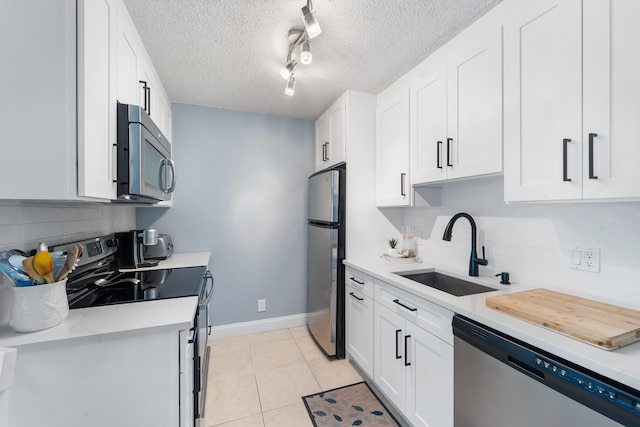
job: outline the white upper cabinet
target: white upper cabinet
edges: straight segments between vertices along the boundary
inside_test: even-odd
[[[584,199],[603,198],[640,198],[640,51],[637,46],[640,39],[640,2],[636,0],[583,0],[583,134],[583,195]]]
[[[117,27],[117,100],[122,103],[138,105],[144,108],[166,137],[171,141],[171,109],[170,102],[130,16],[123,2],[119,0]]]
[[[409,168],[409,89],[400,85],[389,87],[378,95],[376,114],[376,203],[377,207],[402,206],[410,206],[412,202],[412,190],[410,185]]]
[[[114,105],[115,93],[116,47],[112,37],[116,27],[116,0],[97,0],[77,2],[78,12],[78,46],[77,50],[78,94],[78,196],[115,199],[116,195],[115,173],[116,109]]]
[[[460,178],[465,178],[502,172],[502,28],[500,23],[489,15],[475,23],[432,55],[419,66],[418,77],[412,82],[410,91],[411,107],[411,183],[416,185]]]
[[[111,37],[115,27],[115,2],[111,0],[57,1],[35,0],[28,2],[8,2],[0,15],[0,40],[13,40],[11,49],[3,49],[3,62],[11,66],[0,67],[0,127],[3,139],[3,165],[0,169],[0,180],[5,184],[0,192],[1,199],[40,200],[109,200],[115,198],[113,145],[116,137],[116,117],[114,71],[115,46]],[[29,29],[29,37],[14,37],[25,32],[25,28]],[[39,18],[35,21],[34,10]]]
[[[581,0],[541,0],[514,4],[505,22],[505,100],[505,201],[574,199],[581,197],[582,185],[581,161],[582,157],[581,115],[582,95],[581,32]]]
[[[450,141],[448,175],[450,179],[477,176],[502,172],[502,25],[487,18],[472,25],[447,45],[447,136]]]
[[[416,184],[447,180],[447,132],[447,87],[446,62],[435,56],[427,59],[423,65],[426,69],[425,76],[415,80],[410,89],[410,137],[411,183]]]
[[[316,124],[315,167],[316,171],[325,169],[345,161],[346,133],[346,99],[347,95],[345,93],[333,103],[326,112],[317,119]]]
[[[515,201],[640,198],[640,169],[636,166],[640,155],[640,107],[640,85],[637,78],[640,72],[640,55],[635,45],[640,38],[640,3],[632,0],[547,0],[523,4],[513,7],[505,26],[505,169],[505,201]]]

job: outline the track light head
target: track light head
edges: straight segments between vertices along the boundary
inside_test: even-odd
[[[285,90],[285,94],[289,96],[293,96],[294,95],[296,80],[295,82],[295,77],[293,74],[289,77]]]
[[[303,20],[309,38],[314,38],[321,33],[321,29],[314,10],[311,8],[310,1],[308,1],[307,5],[302,8]]]
[[[300,57],[302,64],[307,65],[311,63],[312,61],[312,55],[311,50],[310,43],[307,39],[301,44],[301,52]]]
[[[297,66],[297,61],[294,59],[290,59],[282,68],[280,71],[281,76],[282,76],[284,80],[289,79],[292,75],[294,71]]]

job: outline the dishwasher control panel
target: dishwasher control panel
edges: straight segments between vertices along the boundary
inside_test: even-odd
[[[556,361],[549,360],[541,356],[535,355],[535,364],[547,375],[551,375],[569,382],[574,386],[591,393],[621,408],[636,414],[640,415],[640,399],[633,396],[610,385],[563,365]]]
[[[508,366],[581,404],[587,408],[601,414],[610,419],[627,427],[640,427],[640,391],[625,385],[551,353],[460,315],[456,314],[452,322],[455,342],[466,342],[467,346],[458,346],[459,349],[469,348],[469,345]],[[453,349],[455,356],[457,343]]]

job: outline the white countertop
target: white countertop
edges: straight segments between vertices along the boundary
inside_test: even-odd
[[[422,263],[403,263],[393,260],[389,261],[382,259],[367,259],[365,260],[344,260],[345,265],[362,271],[378,279],[509,335],[636,389],[640,391],[640,341],[612,351],[608,351],[582,342],[546,328],[529,323],[486,307],[485,297],[542,287],[519,284],[499,285],[499,278],[487,277],[468,277],[467,272],[439,268],[426,262]],[[461,297],[457,297],[402,277],[393,273],[417,270],[436,271],[498,289],[498,291]],[[640,310],[638,306],[631,306],[620,301],[604,301],[614,304]],[[580,295],[572,291],[571,293],[590,299],[588,295]],[[560,289],[555,289],[561,292],[567,292]]]
[[[17,347],[31,345],[57,345],[71,339],[92,338],[102,339],[103,334],[136,334],[144,331],[145,333],[164,330],[178,330],[190,328],[197,308],[198,296],[130,303],[70,310],[68,316],[60,325],[41,331],[26,333],[17,333],[7,324],[0,327],[0,347]],[[210,252],[190,253],[173,254],[169,259],[161,261],[157,266],[140,270],[166,269],[199,266],[207,266],[210,259]]]

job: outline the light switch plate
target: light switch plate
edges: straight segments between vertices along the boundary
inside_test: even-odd
[[[600,271],[600,249],[591,247],[573,247],[571,253],[569,269],[599,273]]]

